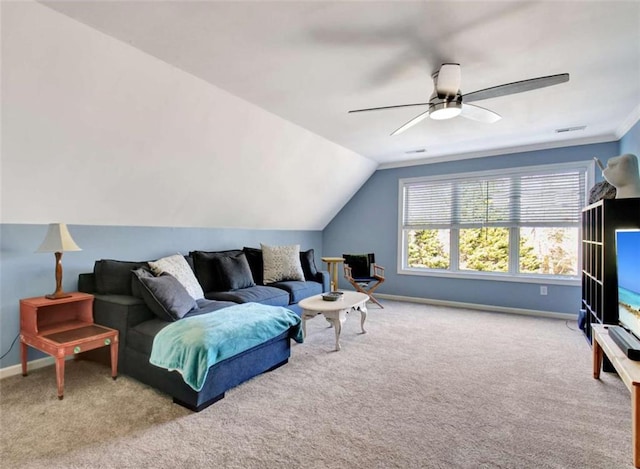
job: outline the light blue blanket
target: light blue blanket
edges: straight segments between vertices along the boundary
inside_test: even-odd
[[[283,307],[269,306],[256,303],[245,303],[236,305],[198,316],[184,318],[166,326],[155,336],[150,359],[150,363],[159,367],[180,372],[185,382],[195,390],[200,391],[204,384],[209,368],[216,363],[263,343],[289,330],[289,337],[300,343],[304,342],[300,318],[293,312]]]

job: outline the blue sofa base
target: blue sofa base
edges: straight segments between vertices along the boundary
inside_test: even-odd
[[[195,412],[199,412],[204,409],[225,397],[225,393],[224,393],[218,395],[203,403],[196,407],[191,404],[187,402],[182,401],[179,399],[174,397],[173,402],[189,409]],[[272,371],[288,363],[288,359],[265,371],[265,373]]]
[[[290,356],[291,347],[288,331],[266,342],[220,362],[210,368],[204,385],[200,391],[196,391],[184,382],[180,374],[175,371],[168,371],[150,364],[147,355],[136,350],[128,349],[123,372],[129,376],[160,391],[172,396],[174,402],[196,412],[200,411],[224,397],[226,391],[262,373],[273,370],[287,363]]]

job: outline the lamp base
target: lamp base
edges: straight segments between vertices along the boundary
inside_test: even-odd
[[[56,292],[52,294],[45,295],[45,298],[50,299],[54,299],[52,300],[67,298],[71,297],[72,295],[61,291],[60,292]]]

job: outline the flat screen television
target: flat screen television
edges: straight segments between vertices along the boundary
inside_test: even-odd
[[[638,338],[640,338],[640,229],[632,229],[628,230],[616,230],[616,263],[618,282],[618,295],[619,323],[626,329]]]

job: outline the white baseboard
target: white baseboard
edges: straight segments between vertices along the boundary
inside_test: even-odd
[[[524,315],[550,318],[568,320],[577,320],[577,313],[575,314],[526,309],[488,305],[441,300],[437,300],[433,299],[376,293],[375,296],[378,298],[415,303],[435,305],[477,310],[491,312],[495,312]]]
[[[34,360],[27,363],[27,371],[30,371],[41,368],[54,365],[56,360],[52,357],[45,357],[40,359]],[[0,369],[0,379],[3,379],[7,377],[18,375],[22,373],[21,364],[15,365]]]

